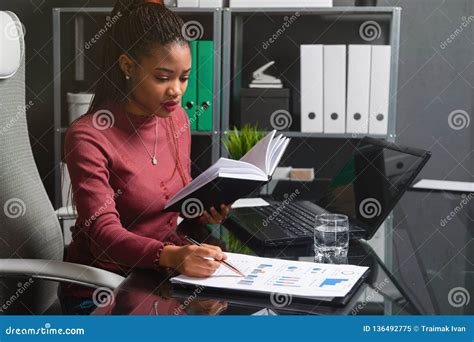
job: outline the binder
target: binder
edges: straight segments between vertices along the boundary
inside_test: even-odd
[[[369,134],[387,134],[388,126],[389,93],[390,79],[390,69],[391,47],[387,45],[372,46],[371,69],[370,104],[369,108],[370,112],[369,117]]]
[[[192,67],[189,76],[188,83],[186,91],[183,95],[181,105],[185,110],[187,114],[189,119],[190,129],[194,132],[197,128],[197,118],[196,114],[197,110],[197,69],[199,66],[197,62],[197,41],[191,41]]]
[[[223,7],[223,0],[200,0],[199,3],[199,7],[204,8],[219,8]]]
[[[201,131],[212,131],[213,127],[213,77],[214,69],[213,71],[214,55],[213,50],[214,46],[213,41],[202,40],[198,41],[197,66],[198,67],[197,74],[197,129]]]
[[[327,7],[333,7],[333,0],[310,0],[312,1],[304,0],[247,0],[230,0],[229,5],[230,8],[246,8],[250,7],[261,8],[269,8],[267,7],[276,8],[288,7],[299,8],[304,8]]]
[[[370,45],[349,45],[348,59],[347,86],[347,113],[346,120],[347,126],[346,133],[368,134],[369,116],[370,77],[371,75],[371,52],[372,50]]]
[[[300,48],[301,69],[300,67],[301,79],[300,83],[301,109],[301,132],[312,132],[323,133],[323,45],[301,45]]]
[[[323,71],[324,99],[323,103],[324,111],[324,133],[345,133],[346,103],[346,45],[324,45],[323,50],[323,62],[324,66]]]
[[[199,7],[199,0],[177,0],[177,7]]]

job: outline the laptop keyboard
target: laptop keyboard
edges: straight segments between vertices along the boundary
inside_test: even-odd
[[[255,209],[267,219],[268,223],[274,222],[277,225],[284,230],[286,230],[289,236],[297,237],[304,236],[313,236],[313,229],[314,227],[316,214],[296,203],[290,203],[286,205],[279,203],[273,203],[268,206],[256,207]]]

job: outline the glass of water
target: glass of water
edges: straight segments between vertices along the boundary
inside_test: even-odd
[[[329,263],[338,264],[347,263],[347,256],[349,241],[349,227],[348,218],[346,215],[325,213],[316,216],[316,222],[314,230],[314,242],[315,262],[322,263]]]

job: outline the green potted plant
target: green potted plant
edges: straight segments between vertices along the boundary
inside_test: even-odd
[[[239,131],[236,127],[226,135],[223,139],[223,143],[231,159],[238,160],[243,156],[260,140],[265,136],[265,132],[258,130],[258,126],[254,126],[247,124]]]

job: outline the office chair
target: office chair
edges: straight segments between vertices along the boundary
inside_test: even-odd
[[[23,31],[20,21],[14,13],[0,10],[0,314],[61,314],[57,293],[58,281],[76,283],[91,287],[104,287],[113,290],[125,279],[114,273],[83,265],[63,262],[64,244],[58,220],[44,188],[34,161],[29,139],[26,119],[25,92],[25,51]]]

